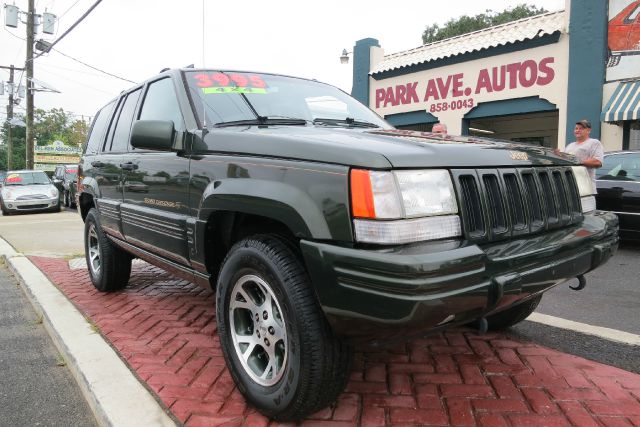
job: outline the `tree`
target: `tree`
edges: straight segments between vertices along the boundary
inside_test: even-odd
[[[489,9],[483,13],[473,16],[464,15],[456,19],[451,19],[445,23],[442,28],[435,24],[426,27],[422,35],[423,43],[426,44],[483,29],[547,12],[544,8],[538,8],[533,5],[521,4],[514,7],[506,9],[501,12],[495,12]]]
[[[36,109],[34,113],[34,134],[38,145],[48,145],[59,139],[67,145],[79,147],[83,144],[86,139],[88,131],[88,124],[82,120],[75,119],[73,115],[64,111],[63,109],[54,108],[48,111],[40,109]],[[12,138],[13,144],[12,169],[21,169],[25,167],[26,163],[26,128],[19,126],[12,126]],[[5,169],[7,165],[7,154],[6,143],[9,124],[5,122],[0,129],[0,139],[5,143],[1,146],[0,153],[0,170]],[[24,120],[18,113],[15,117]]]
[[[39,145],[49,145],[54,141],[59,140],[70,146],[81,146],[86,137],[88,129],[85,121],[74,119],[72,115],[62,109],[54,108],[48,111],[37,109],[34,114],[35,120],[35,136]]]
[[[24,169],[26,162],[26,128],[22,126],[12,126],[12,140],[13,144],[12,151],[12,169]],[[3,143],[0,150],[0,170],[3,170],[7,168],[7,157],[8,153],[7,142],[8,129],[9,125],[6,120],[0,130],[0,139],[2,139]],[[17,113],[15,117],[22,120],[26,120]]]

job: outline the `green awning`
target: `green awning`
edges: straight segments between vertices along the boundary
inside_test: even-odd
[[[601,121],[608,122],[630,120],[638,120],[640,117],[640,79],[639,81],[622,82],[618,86],[601,113]]]

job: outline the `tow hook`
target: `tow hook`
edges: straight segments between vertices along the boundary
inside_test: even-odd
[[[584,276],[585,275],[579,275],[575,278],[577,278],[579,282],[578,286],[574,287],[569,285],[570,289],[578,291],[584,289],[586,286],[586,280]]]

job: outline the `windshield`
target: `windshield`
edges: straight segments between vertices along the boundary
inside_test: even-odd
[[[38,171],[36,172],[14,172],[8,173],[4,181],[4,186],[38,185],[43,184],[50,184],[50,181],[47,175],[43,172]]]
[[[604,180],[633,181],[640,181],[640,154],[633,153],[627,154],[608,155],[604,157],[602,168],[596,169],[596,178]]]
[[[274,75],[251,73],[204,71],[189,71],[185,73],[189,91],[195,106],[200,122],[209,126],[227,123],[253,121],[268,123],[266,119],[300,119],[310,122],[317,120],[316,124],[343,126],[359,126],[391,128],[385,121],[359,102],[335,87],[322,83],[296,78]],[[300,124],[294,122],[288,124]]]
[[[76,179],[77,175],[77,169],[66,169],[65,174],[65,178],[68,180],[72,180]]]

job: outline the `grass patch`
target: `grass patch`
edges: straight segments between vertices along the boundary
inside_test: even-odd
[[[76,253],[64,256],[63,259],[67,260],[67,261],[78,258],[85,258],[85,253],[83,252],[81,253]]]
[[[62,354],[58,353],[56,355],[56,366],[63,367],[67,365],[66,361],[63,356]]]

